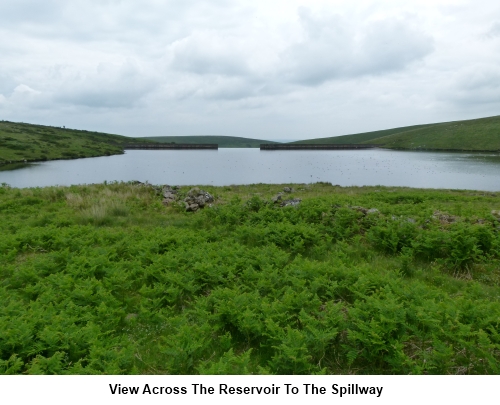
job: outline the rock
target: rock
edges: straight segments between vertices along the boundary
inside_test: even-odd
[[[186,208],[186,211],[190,212],[191,211],[196,211],[200,208],[204,208],[206,204],[212,203],[214,201],[214,197],[209,193],[194,186],[187,194],[187,196],[184,200]]]
[[[359,206],[351,206],[350,208],[354,210],[362,213],[366,215],[368,210],[369,209]]]
[[[283,191],[286,193],[292,193],[293,191],[293,189],[289,187],[284,187]]]
[[[368,209],[366,213],[369,214],[378,214],[379,212],[379,210],[374,208],[370,208],[372,209]]]
[[[280,204],[281,207],[290,206],[297,206],[301,203],[301,199],[292,199],[288,200],[283,200]]]
[[[493,210],[492,209],[491,214],[498,219],[500,219],[500,210]]]
[[[271,200],[273,203],[277,203],[277,202],[281,201],[282,195],[282,193],[278,193],[278,194],[271,198]]]
[[[194,203],[189,204],[188,202],[185,202],[186,211],[189,212],[193,212],[197,211],[200,207],[198,204]]]
[[[459,218],[459,217],[444,213],[438,210],[433,213],[432,218],[435,219],[439,220],[442,224],[448,224],[456,222]]]
[[[177,190],[168,185],[165,185],[162,190],[162,193],[164,198],[162,202],[165,205],[169,205],[177,200]]]
[[[406,221],[410,223],[416,223],[416,220],[412,218],[407,218]]]

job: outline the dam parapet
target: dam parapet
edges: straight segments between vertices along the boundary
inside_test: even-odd
[[[143,150],[152,150],[173,149],[212,149],[218,150],[218,144],[182,144],[166,143],[161,144],[130,144],[124,145],[124,150],[140,149]]]
[[[378,145],[362,144],[260,144],[260,150],[348,150],[367,149],[371,149],[379,147]]]

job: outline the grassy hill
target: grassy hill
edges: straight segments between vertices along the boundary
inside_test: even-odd
[[[390,135],[395,134],[414,129],[416,129],[428,126],[429,125],[416,125],[416,126],[396,128],[384,130],[346,135],[333,137],[311,139],[292,142],[290,144],[347,144],[368,143],[372,140]]]
[[[123,144],[136,141],[144,142],[143,140],[122,136],[95,132],[21,123],[16,123],[5,121],[0,121],[0,164],[12,162],[64,159],[78,158],[111,155],[123,153]]]
[[[369,142],[381,145],[388,148],[403,149],[465,150],[476,151],[500,151],[500,116],[470,120],[449,122],[436,124],[389,135],[374,139]]]
[[[293,143],[329,143],[333,144],[352,143],[366,143],[377,144],[386,148],[401,149],[434,150],[458,150],[481,151],[500,151],[500,116],[485,118],[405,127],[329,138],[321,138],[301,141]]]
[[[278,142],[248,138],[228,136],[220,136],[214,135],[212,136],[174,136],[152,137],[140,138],[156,142],[165,143],[177,143],[194,144],[217,143],[220,148],[258,148],[261,143],[276,143]]]

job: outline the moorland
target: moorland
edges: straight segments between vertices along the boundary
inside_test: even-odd
[[[284,206],[271,200],[285,185],[258,185],[202,188],[215,196],[214,204],[196,212],[186,212],[182,200],[190,187],[178,187],[179,204],[162,205],[162,187],[135,182],[56,187],[16,189],[3,185],[0,189],[0,365],[1,374],[494,374],[500,373],[500,194],[457,190],[430,190],[387,187],[337,187],[328,183],[292,184],[283,198],[302,200],[297,206]]]

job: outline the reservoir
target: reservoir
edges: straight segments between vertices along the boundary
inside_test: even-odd
[[[13,187],[42,187],[46,186],[99,183],[106,181],[128,181],[137,180],[154,184],[187,185],[211,185],[215,186],[260,183],[278,184],[285,183],[304,183],[327,182],[342,186],[400,186],[424,188],[468,189],[473,190],[500,191],[500,155],[495,153],[427,152],[399,151],[379,149],[355,150],[260,150],[256,148],[229,148],[214,150],[128,150],[122,155],[83,159],[50,161],[30,164],[18,169],[0,171],[0,183],[6,183]]]

